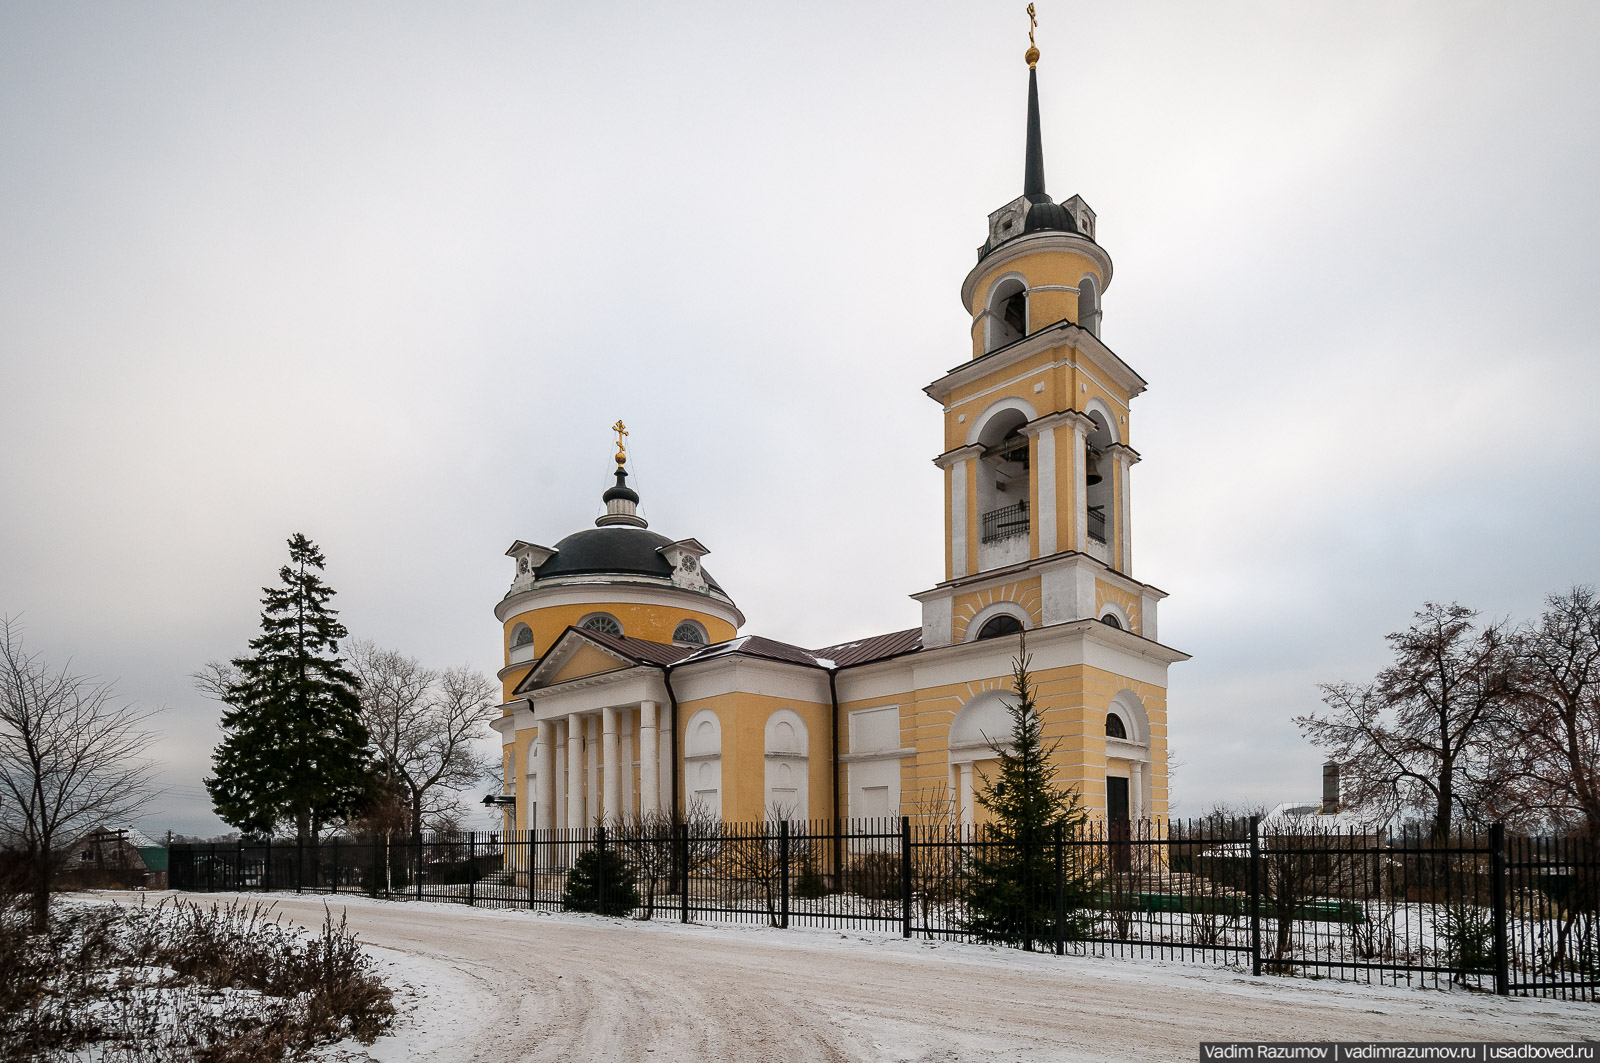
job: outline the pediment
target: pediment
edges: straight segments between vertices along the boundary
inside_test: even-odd
[[[573,629],[567,629],[518,688],[518,692],[546,687],[633,667],[638,662],[595,643]]]

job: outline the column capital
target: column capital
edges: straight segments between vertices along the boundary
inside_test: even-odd
[[[1103,449],[1116,461],[1131,465],[1141,461],[1141,456],[1137,451],[1125,444],[1119,443],[1111,443]]]
[[[932,459],[934,464],[942,469],[948,469],[962,461],[981,456],[984,449],[981,444],[974,443],[952,449]]]
[[[1084,414],[1077,411],[1068,410],[1044,415],[1024,424],[1019,430],[1023,435],[1035,435],[1061,426],[1070,426],[1081,429],[1086,435],[1094,430],[1096,424]]]

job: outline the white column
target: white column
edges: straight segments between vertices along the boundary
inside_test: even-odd
[[[951,534],[950,539],[952,578],[958,578],[968,574],[967,544],[967,470],[968,460],[962,459],[951,465],[948,470],[950,478],[950,520]]]
[[[619,735],[620,783],[621,793],[618,815],[621,820],[627,820],[635,815],[636,808],[634,798],[635,791],[634,712],[632,708],[620,710],[619,721]]]
[[[596,714],[585,715],[586,790],[587,812],[584,825],[593,827],[601,822],[600,793],[600,721]]]
[[[537,790],[535,816],[535,827],[539,830],[548,830],[556,825],[555,814],[555,723],[550,720],[538,721],[534,762],[537,775]]]
[[[661,793],[660,774],[661,758],[659,753],[660,745],[657,735],[657,703],[648,700],[640,702],[640,810],[642,815],[648,815],[661,809]]]
[[[601,718],[604,791],[601,822],[608,825],[620,822],[622,818],[621,801],[621,775],[617,713],[615,708],[607,706],[602,709]]]
[[[1120,550],[1118,570],[1123,573],[1131,575],[1131,535],[1130,472],[1131,466],[1138,458],[1130,451],[1122,447],[1116,451],[1116,468],[1118,495],[1118,535]]]
[[[1130,761],[1129,782],[1130,806],[1130,818],[1135,825],[1143,816],[1144,796],[1143,783],[1144,765],[1137,761]]]
[[[585,807],[582,724],[580,715],[572,714],[567,717],[566,727],[567,735],[567,824],[568,829],[580,829],[585,826]]]
[[[971,762],[959,764],[959,784],[960,822],[963,827],[970,827],[975,823],[973,788],[973,766]]]
[[[1038,512],[1032,516],[1037,521],[1039,548],[1038,556],[1043,557],[1057,552],[1057,523],[1055,426],[1051,425],[1038,433],[1037,460],[1034,474],[1038,487]]]
[[[1073,500],[1074,514],[1072,540],[1068,547],[1081,552],[1087,552],[1088,546],[1087,502],[1086,434],[1082,420],[1074,422],[1073,435]]]

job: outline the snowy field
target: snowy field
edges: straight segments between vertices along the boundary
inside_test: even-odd
[[[981,946],[908,940],[871,932],[627,922],[582,915],[475,909],[457,905],[273,894],[278,911],[309,928],[322,922],[324,901],[347,917],[398,990],[401,1013],[393,1034],[368,1047],[348,1043],[324,1057],[332,1063],[518,1063],[547,1060],[754,1061],[960,1061],[1195,1060],[1201,1040],[1573,1040],[1600,1037],[1600,1008],[1596,1005],[1295,978],[1254,977],[1224,968],[1143,960],[1041,955]]]

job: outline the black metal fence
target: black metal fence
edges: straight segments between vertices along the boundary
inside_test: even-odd
[[[1582,839],[1509,837],[1499,827],[1438,840],[1417,834],[1263,826],[1259,822],[1098,824],[1025,842],[1003,840],[986,829],[897,820],[670,825],[427,836],[238,841],[174,845],[170,859],[172,886],[186,891],[292,890],[549,910],[575,908],[652,918],[897,931],[904,936],[992,943],[1065,953],[1183,959],[1279,973],[1390,983],[1460,984],[1497,992],[1600,1000],[1600,864],[1594,843]]]

